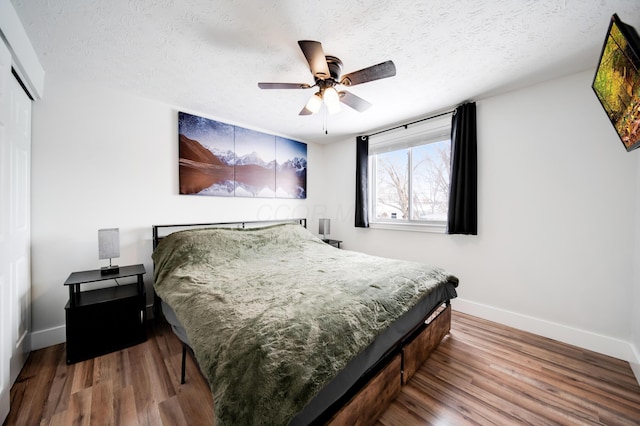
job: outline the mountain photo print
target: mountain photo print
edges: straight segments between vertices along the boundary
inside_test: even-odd
[[[272,198],[306,198],[307,147],[304,143],[184,113],[179,111],[178,121],[179,143],[179,179],[180,194]]]

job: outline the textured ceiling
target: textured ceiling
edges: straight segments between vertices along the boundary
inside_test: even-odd
[[[440,0],[422,1],[400,0],[333,0],[315,1],[293,0],[110,0],[11,0],[47,73],[121,89],[174,105],[183,110],[303,141],[325,143],[365,133],[450,108],[466,100],[478,100],[494,94],[595,67],[611,15],[616,12],[623,21],[640,29],[640,0]],[[344,106],[337,115],[297,116],[314,90],[259,90],[258,81],[305,83],[313,84],[313,79],[296,41],[302,39],[321,41],[326,54],[341,58],[344,74],[391,59],[396,63],[397,76],[356,86],[348,90],[372,103],[373,107],[361,114]]]

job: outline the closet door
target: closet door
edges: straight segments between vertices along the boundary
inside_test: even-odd
[[[0,261],[0,421],[5,419],[8,407],[10,389],[27,359],[30,344],[28,338],[31,326],[30,227],[30,174],[31,152],[31,101],[11,72],[11,57],[3,43],[0,50]]]
[[[9,231],[11,252],[10,263],[10,285],[11,293],[10,298],[12,317],[12,354],[10,366],[10,383],[14,382],[25,363],[30,350],[29,334],[31,330],[31,265],[30,205],[31,193],[30,189],[31,139],[31,101],[15,77],[9,75],[11,121],[9,134],[10,160],[10,194]]]
[[[12,352],[11,321],[10,286],[10,255],[11,257],[9,230],[10,163],[9,158],[9,147],[10,99],[11,57],[9,52],[1,38],[0,40],[0,423],[4,422],[9,411],[11,382],[10,377],[10,363]]]

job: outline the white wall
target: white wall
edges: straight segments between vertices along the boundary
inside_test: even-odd
[[[308,200],[234,199],[178,195],[177,108],[103,88],[82,86],[48,75],[45,98],[33,104],[32,224],[33,348],[64,341],[64,307],[68,294],[62,283],[71,271],[96,268],[104,263],[97,260],[97,229],[112,226],[121,228],[121,264],[144,263],[148,272],[144,279],[151,288],[151,225],[163,223],[261,219],[304,216],[310,218],[309,227],[315,234],[319,216],[332,218],[332,238],[345,240],[343,247],[379,255],[428,262],[446,267],[462,279],[455,308],[634,362],[640,345],[640,272],[633,261],[640,251],[640,234],[635,223],[640,209],[640,189],[637,184],[640,171],[640,151],[626,153],[590,89],[593,72],[589,71],[477,102],[479,137],[479,236],[461,236],[354,228],[355,148],[353,139],[326,146],[309,144]]]
[[[627,360],[635,359],[630,345],[632,333],[632,307],[638,312],[638,302],[634,300],[634,251],[638,249],[635,234],[637,218],[636,208],[639,152],[626,153],[590,87],[593,70],[477,102],[479,167],[479,236],[452,236],[440,234],[353,228],[355,140],[349,140],[325,147],[325,160],[334,172],[326,177],[331,192],[327,206],[332,218],[332,238],[344,240],[344,247],[379,255],[433,263],[444,267],[460,277],[459,298],[453,305],[458,309]]]
[[[636,361],[631,364],[632,368],[639,383],[640,383],[640,262],[635,261],[634,291],[631,298],[632,302],[632,343],[635,355]],[[635,225],[635,245],[634,260],[640,256],[640,224]],[[640,183],[637,184],[635,217],[636,221],[640,218]],[[637,159],[637,171],[636,182],[640,182],[640,155],[636,155]]]
[[[97,229],[105,227],[120,227],[121,256],[116,262],[121,265],[143,263],[146,268],[145,282],[149,291],[152,283],[151,226],[156,224],[306,217],[313,223],[324,214],[322,176],[322,146],[308,143],[308,198],[304,200],[288,200],[206,197],[178,195],[178,155],[177,114],[178,108],[107,89],[80,85],[47,74],[46,96],[33,104],[32,212],[33,349],[64,341],[64,306],[69,295],[63,284],[70,272],[97,268],[107,263],[98,260]],[[231,123],[246,127],[251,126],[241,123]],[[225,121],[224,117],[209,117]]]

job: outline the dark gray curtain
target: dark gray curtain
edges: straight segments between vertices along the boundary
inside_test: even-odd
[[[447,233],[452,234],[458,234],[477,235],[477,142],[476,109],[475,103],[468,103],[457,107],[452,118],[451,141],[451,175]]]
[[[368,211],[368,144],[369,136],[358,136],[356,139],[356,169],[355,220],[355,227],[369,228]]]

